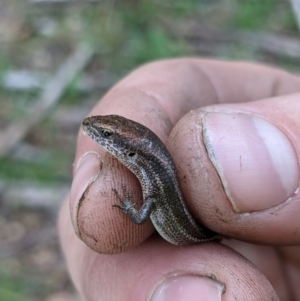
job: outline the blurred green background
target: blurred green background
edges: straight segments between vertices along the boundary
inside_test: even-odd
[[[197,56],[260,62],[278,66],[292,72],[299,72],[300,50],[299,31],[291,3],[283,0],[210,0],[188,0],[184,1],[174,0],[128,0],[118,1],[84,0],[32,0],[22,1],[0,0],[0,223],[0,301],[35,300],[57,301],[80,300],[69,279],[59,246],[56,230],[57,213],[62,199],[69,189],[77,134],[81,121],[97,101],[116,81],[139,65],[156,59],[185,56]]]

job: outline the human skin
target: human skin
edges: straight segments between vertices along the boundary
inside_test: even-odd
[[[160,61],[145,65],[131,73],[108,92],[89,115],[102,115],[117,114],[144,124],[157,134],[166,145],[175,162],[185,200],[193,216],[204,225],[230,239],[224,239],[222,244],[214,242],[179,247],[169,244],[156,234],[150,221],[143,225],[135,225],[119,210],[111,205],[118,203],[111,189],[121,190],[122,183],[133,193],[133,201],[141,202],[141,189],[137,180],[129,171],[80,130],[74,166],[74,178],[70,194],[63,203],[59,218],[59,230],[61,243],[71,277],[80,294],[88,300],[130,301],[151,300],[300,300],[300,202],[298,192],[299,187],[300,129],[300,78],[281,70],[260,65],[196,59],[192,58]]]

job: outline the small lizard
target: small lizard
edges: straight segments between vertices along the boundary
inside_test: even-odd
[[[135,204],[131,199],[131,193],[128,193],[125,186],[123,186],[123,198],[114,188],[113,190],[121,205],[112,205],[123,211],[131,221],[137,224],[143,224],[149,217],[160,235],[167,241],[176,245],[182,245],[213,240],[220,238],[217,234],[210,230],[198,224],[193,218],[185,204],[180,187],[175,165],[167,149],[158,136],[146,127],[136,122],[117,115],[108,115],[106,116],[92,116],[84,119],[82,125],[84,131],[94,140],[115,157],[130,170],[133,172],[140,182],[142,188],[143,198],[143,204],[139,210],[135,209]]]

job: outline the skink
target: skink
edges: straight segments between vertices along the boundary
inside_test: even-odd
[[[150,129],[136,122],[117,115],[108,115],[104,116],[92,116],[84,119],[82,125],[84,131],[94,140],[115,157],[131,171],[135,174],[141,185],[143,196],[143,203],[140,209],[136,209],[130,194],[124,185],[122,195],[114,188],[113,191],[121,205],[113,205],[123,211],[131,221],[137,224],[142,224],[150,217],[153,224],[156,229],[163,238],[169,242],[176,245],[183,245],[219,239],[219,235],[196,222],[190,213],[185,203],[180,187],[176,169],[172,158],[167,149],[157,135],[153,133]]]

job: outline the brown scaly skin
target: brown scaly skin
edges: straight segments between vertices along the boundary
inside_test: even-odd
[[[115,157],[130,170],[134,173],[140,182],[143,194],[143,206],[138,210],[134,208],[134,203],[131,199],[131,194],[127,192],[125,186],[123,186],[123,198],[114,188],[113,190],[122,205],[113,205],[121,209],[135,224],[142,224],[150,217],[151,220],[159,234],[166,240],[176,245],[183,245],[207,241],[220,238],[217,234],[202,226],[196,223],[186,206],[180,188],[176,169],[172,159],[168,151],[160,139],[150,130],[146,127],[136,122],[117,115],[109,115],[105,116],[92,116],[84,119],[82,125],[84,131],[94,140]]]

